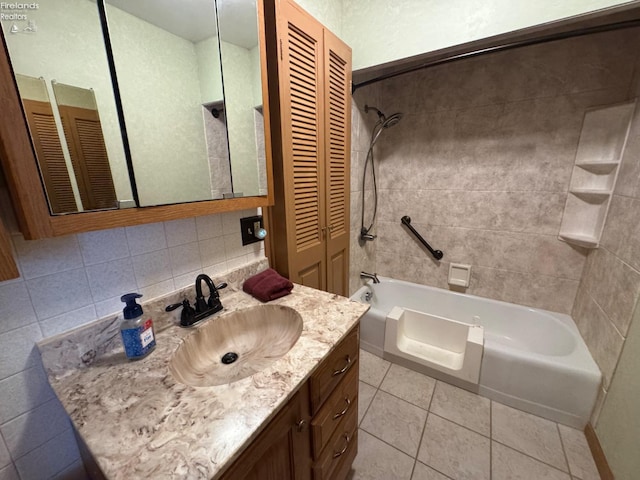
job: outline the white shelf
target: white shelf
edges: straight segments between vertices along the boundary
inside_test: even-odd
[[[573,188],[569,192],[574,195],[590,203],[601,203],[609,199],[611,195],[611,191],[607,190],[591,189],[583,188],[585,189]]]
[[[613,172],[614,168],[615,170],[619,164],[619,162],[604,162],[600,163],[576,163],[576,166],[595,174],[607,174]]]
[[[588,248],[597,248],[599,241],[595,236],[591,236],[580,234],[565,233],[558,235],[560,239],[573,244]]]
[[[620,162],[626,143],[632,114],[635,108],[635,101],[591,109],[585,113],[573,171],[559,233],[559,239],[585,248],[598,248],[600,239],[617,179]]]

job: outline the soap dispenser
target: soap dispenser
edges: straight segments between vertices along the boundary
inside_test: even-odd
[[[136,303],[136,299],[143,296],[137,293],[130,293],[122,296],[121,301],[125,302],[126,306],[123,310],[124,319],[121,324],[120,329],[126,355],[130,360],[141,359],[153,351],[156,345],[152,319],[150,318],[143,318],[143,313],[142,306]]]

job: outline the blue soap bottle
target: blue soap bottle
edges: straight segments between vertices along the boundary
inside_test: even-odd
[[[141,305],[136,303],[136,299],[143,296],[137,293],[130,293],[122,296],[121,301],[125,302],[126,306],[123,310],[124,319],[120,325],[120,329],[126,355],[130,360],[141,359],[153,351],[156,345],[152,319],[143,317],[143,311]]]

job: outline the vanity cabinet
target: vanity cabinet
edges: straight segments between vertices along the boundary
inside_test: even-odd
[[[223,480],[311,480],[311,460],[309,456],[310,442],[308,431],[310,416],[308,410],[308,390],[302,387],[276,416],[269,425],[249,447],[245,450],[241,456],[222,477]]]
[[[357,451],[357,431],[359,326],[355,326],[335,348],[269,424],[220,478],[227,480],[345,480]]]
[[[348,288],[349,242],[351,99],[351,49],[310,15],[291,0],[278,0],[276,6],[278,79],[270,79],[271,85],[276,84],[279,101],[280,133],[279,143],[274,140],[274,189],[276,205],[269,212],[271,225],[270,258],[273,267],[294,282],[346,296]]]

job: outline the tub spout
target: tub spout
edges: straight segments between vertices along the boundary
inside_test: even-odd
[[[370,274],[372,273],[362,272],[360,273],[360,277],[363,279],[372,279],[374,284],[379,284],[380,282],[378,278],[376,273]]]

